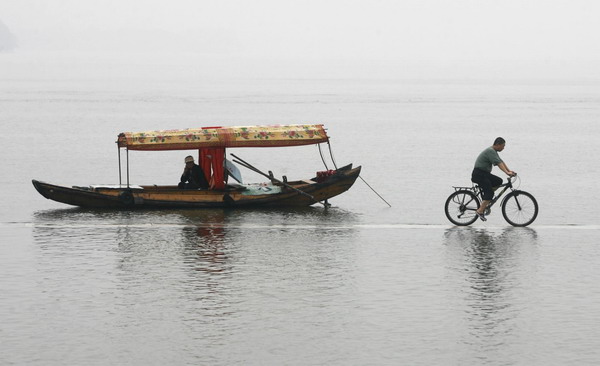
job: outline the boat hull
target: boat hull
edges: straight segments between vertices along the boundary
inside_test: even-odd
[[[248,194],[244,189],[208,190],[183,190],[173,186],[102,187],[69,187],[51,184],[35,180],[31,181],[37,190],[44,198],[71,205],[90,208],[141,209],[180,208],[208,208],[229,207],[233,208],[260,207],[309,206],[336,196],[348,190],[359,176],[361,167],[354,168],[350,165],[339,169],[333,174],[319,183],[315,179],[291,182],[278,186],[278,193],[264,194]]]

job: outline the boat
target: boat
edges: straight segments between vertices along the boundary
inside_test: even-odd
[[[190,129],[119,133],[117,142],[119,154],[119,185],[63,186],[32,180],[35,189],[45,198],[66,204],[88,208],[139,209],[184,208],[221,208],[309,206],[317,204],[329,206],[328,200],[350,189],[360,174],[361,167],[355,167],[351,164],[338,168],[332,155],[333,166],[330,170],[324,159],[321,144],[327,144],[331,153],[331,147],[326,129],[321,123],[300,125],[210,127]],[[129,168],[129,150],[137,151],[194,150],[198,152],[198,163],[211,187],[208,189],[184,189],[174,185],[130,185]],[[267,147],[271,148],[299,146],[317,144],[325,169],[315,173],[314,177],[289,182],[285,176],[278,180],[271,171],[265,173],[233,153],[233,163],[226,158],[226,149],[233,148]],[[243,184],[228,178],[232,173],[235,180],[240,180],[236,164],[265,176],[269,181],[256,184]],[[121,150],[127,151],[126,183],[123,182]]]

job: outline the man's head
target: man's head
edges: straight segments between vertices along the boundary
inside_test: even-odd
[[[194,165],[194,158],[191,156],[187,156],[184,161],[185,161],[186,167],[188,167]]]
[[[505,146],[506,141],[501,137],[497,137],[494,141],[493,146],[494,150],[499,151],[499,152],[503,150]]]

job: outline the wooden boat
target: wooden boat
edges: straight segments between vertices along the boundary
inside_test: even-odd
[[[282,125],[276,126],[220,127],[194,129],[139,132],[135,133],[127,132],[119,134],[117,142],[119,151],[119,171],[120,181],[118,185],[93,185],[86,187],[66,187],[33,180],[34,187],[43,197],[59,202],[82,207],[135,209],[140,208],[203,208],[226,207],[263,207],[308,206],[318,203],[328,206],[328,200],[348,190],[359,176],[362,167],[353,168],[351,164],[338,168],[317,172],[316,176],[306,180],[288,181],[284,176],[280,181],[271,173],[264,173],[235,155],[234,162],[265,176],[270,180],[266,183],[256,184],[227,183],[227,175],[225,153],[226,148],[235,147],[283,147],[329,143],[329,138],[323,125]],[[177,186],[133,185],[129,183],[129,150],[151,151],[164,150],[197,150],[199,154],[199,163],[208,181],[212,182],[211,189],[181,189]],[[121,169],[121,149],[127,150],[127,182],[123,185]]]

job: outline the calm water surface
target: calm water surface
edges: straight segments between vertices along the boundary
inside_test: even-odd
[[[600,84],[570,82],[488,82],[324,81],[221,81],[199,80],[180,83],[163,81],[15,80],[5,76],[0,85],[0,141],[3,151],[0,206],[0,364],[70,364],[345,365],[349,364],[470,365],[592,365],[600,363],[599,216],[590,205],[600,174],[597,162],[600,108]],[[302,210],[99,211],[72,208],[43,199],[31,186],[31,178],[71,185],[118,182],[115,140],[118,132],[223,124],[296,123],[323,122],[329,129],[337,163],[363,165],[363,177],[394,206],[390,209],[360,181],[349,192],[333,200],[331,210],[315,207]],[[452,227],[443,216],[443,204],[453,185],[466,185],[475,156],[499,134],[509,141],[502,157],[521,175],[520,187],[534,194],[540,203],[540,216],[530,228],[511,228],[496,209],[488,221],[465,228]],[[324,169],[314,146],[278,151],[237,149],[236,153],[260,167],[295,180]],[[172,184],[180,174],[184,153],[131,153],[133,184]],[[247,181],[262,181],[245,171]]]

